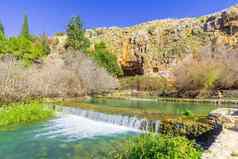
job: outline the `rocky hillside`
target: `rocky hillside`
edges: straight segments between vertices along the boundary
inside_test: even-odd
[[[116,27],[91,29],[87,30],[87,36],[91,42],[91,49],[94,49],[94,44],[101,42],[105,42],[109,51],[116,55],[125,75],[133,75],[137,74],[156,75],[169,76],[168,70],[172,69],[179,61],[189,55],[195,56],[199,54],[199,50],[205,46],[214,44],[223,45],[227,47],[236,47],[238,43],[238,6],[234,6],[221,12],[210,15],[195,18],[173,19],[158,20],[145,23],[129,27],[122,28]]]

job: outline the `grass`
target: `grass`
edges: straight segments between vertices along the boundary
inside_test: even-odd
[[[124,143],[122,143],[121,148],[119,148],[112,152],[112,158],[117,159],[200,159],[202,154],[202,149],[194,143],[183,137],[173,137],[161,135],[153,134],[146,134],[141,136],[132,138],[128,141]]]
[[[38,102],[32,102],[30,103],[17,103],[6,105],[2,105],[0,109],[0,127],[8,126],[18,124],[24,124],[28,123],[42,120],[47,119],[54,116],[54,111],[46,107],[45,104]]]

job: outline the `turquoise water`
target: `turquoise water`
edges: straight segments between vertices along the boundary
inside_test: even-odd
[[[18,126],[5,131],[0,131],[0,159],[104,159],[108,158],[108,154],[112,151],[114,147],[118,145],[117,142],[139,134],[141,133],[135,129],[92,120],[83,117],[70,114],[61,114],[60,116],[49,121]],[[109,99],[100,99],[93,99],[85,101],[64,103],[67,105],[75,106],[85,104],[89,104],[90,109],[94,109],[96,112],[99,111],[112,112],[117,114],[124,113],[132,113],[134,115],[140,115],[144,113],[147,116],[151,116],[156,117],[161,114],[179,115],[186,111],[191,111],[194,115],[205,116],[211,111],[217,108],[217,105],[211,104],[182,103],[168,102],[144,101]],[[124,120],[128,121],[129,118],[122,119]],[[120,118],[118,118],[120,124],[121,122]],[[89,114],[84,115],[88,116]]]
[[[93,109],[96,111],[114,112],[119,113],[121,113],[119,112],[131,114],[129,113],[135,114],[135,113],[148,115],[151,114],[159,114],[176,115],[180,115],[187,111],[190,111],[193,115],[202,116],[206,116],[213,110],[218,108],[218,105],[211,103],[197,103],[179,102],[175,102],[153,101],[148,101],[134,100],[112,99],[97,98],[93,98],[91,99],[79,102],[71,102],[65,103],[65,105],[72,106],[79,106],[83,104],[83,103],[90,104],[94,106]],[[88,108],[86,107],[82,107],[86,109]]]
[[[32,124],[19,126],[12,130],[0,132],[0,158],[3,159],[85,159],[89,158],[98,159],[106,158],[106,155],[111,151],[115,141],[122,140],[139,133],[135,130],[124,127],[118,126],[113,125],[105,123],[93,121],[85,118],[72,115],[62,115],[56,119],[51,120],[47,122],[36,123]]]

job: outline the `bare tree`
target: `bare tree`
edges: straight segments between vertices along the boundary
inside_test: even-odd
[[[34,64],[28,68],[22,66],[19,61],[18,61],[12,57],[3,57],[0,61],[0,101],[7,101],[20,100],[28,98],[43,97],[71,97],[82,96],[87,94],[96,93],[104,91],[109,91],[110,89],[114,89],[118,87],[118,81],[102,68],[98,67],[96,63],[91,60],[85,55],[81,53],[77,52],[68,51],[62,55],[58,55],[54,57],[48,57],[43,63],[39,64]]]

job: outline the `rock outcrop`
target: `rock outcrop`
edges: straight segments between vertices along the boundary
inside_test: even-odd
[[[204,27],[205,31],[221,31],[227,34],[232,35],[236,34],[238,31],[238,8],[236,5],[228,10],[226,10],[220,13],[213,15],[212,15],[208,18],[206,23]]]
[[[96,29],[88,30],[87,34],[92,43],[96,43],[100,41],[105,42],[109,50],[118,57],[118,61],[122,67],[126,75],[145,74],[159,74],[170,66],[176,63],[177,58],[181,56],[185,52],[191,52],[196,49],[205,42],[204,38],[207,38],[199,33],[203,31],[201,23],[197,20],[193,18],[187,18],[189,19],[175,20],[169,20],[154,21],[127,28],[100,28]],[[198,38],[197,34],[202,35]]]
[[[104,28],[88,29],[86,34],[91,42],[91,48],[93,48],[96,43],[103,42],[105,43],[109,51],[118,57],[118,62],[121,66],[126,76],[127,75],[145,74],[148,75],[164,75],[164,71],[168,75],[170,71],[179,61],[187,56],[199,54],[199,50],[209,44],[216,43],[230,47],[237,47],[238,41],[238,6],[234,6],[221,12],[210,15],[195,18],[173,19],[157,20],[129,27],[122,28],[116,27]]]

